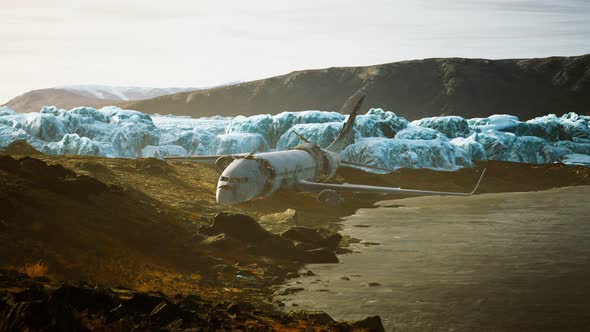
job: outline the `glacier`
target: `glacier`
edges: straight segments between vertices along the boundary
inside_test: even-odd
[[[67,110],[45,105],[39,112],[18,113],[6,107],[0,107],[0,149],[17,140],[24,140],[40,151],[53,155],[78,155],[131,158],[227,154],[257,152],[289,149],[300,143],[297,133],[322,147],[327,147],[337,136],[348,116],[337,113],[314,110],[250,116],[193,118],[189,117],[143,113],[111,106],[101,108],[79,107]],[[430,117],[410,122],[394,113],[373,107],[367,113],[358,116],[348,145],[341,155],[345,160],[392,169],[405,167],[450,170],[472,166],[476,160],[499,160],[539,164],[560,162],[568,164],[590,166],[590,116],[567,113],[562,116],[552,114],[524,121],[507,114],[498,114],[483,118],[466,119],[458,116]]]

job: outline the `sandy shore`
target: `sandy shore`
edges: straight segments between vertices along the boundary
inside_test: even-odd
[[[463,330],[518,331],[565,330],[580,331],[590,326],[590,185],[534,192],[485,194],[469,197],[422,197],[380,202],[378,209],[362,209],[344,221],[342,233],[363,240],[351,247],[358,252],[340,256],[341,263],[336,265],[308,265],[318,276],[300,278],[298,286],[307,290],[284,297],[287,309],[292,309],[295,302],[299,308],[324,310],[335,318],[351,318],[379,314],[388,330]]]

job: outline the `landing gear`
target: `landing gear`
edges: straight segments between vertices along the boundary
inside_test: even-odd
[[[319,194],[317,200],[320,204],[324,206],[335,207],[340,207],[344,204],[344,200],[336,191],[329,189],[323,189]]]

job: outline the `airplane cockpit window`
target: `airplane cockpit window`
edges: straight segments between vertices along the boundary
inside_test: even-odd
[[[244,183],[248,182],[248,178],[246,177],[242,177],[244,178],[229,178],[226,180],[224,180],[232,183]],[[223,176],[222,179],[223,180]]]

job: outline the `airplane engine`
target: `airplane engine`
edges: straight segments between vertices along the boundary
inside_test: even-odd
[[[235,159],[231,156],[221,156],[223,157],[219,157],[215,162],[215,166],[218,173],[221,174],[229,164],[231,164],[234,160]]]
[[[324,206],[335,207],[339,207],[343,205],[344,201],[344,200],[335,190],[327,189],[323,189],[318,195],[317,201],[322,205]]]

